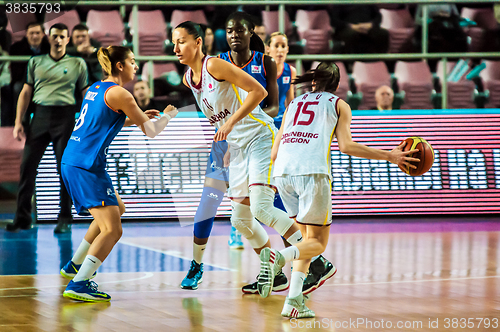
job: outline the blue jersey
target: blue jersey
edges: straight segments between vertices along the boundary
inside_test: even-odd
[[[266,73],[264,63],[264,54],[256,51],[252,51],[252,55],[250,59],[244,66],[239,68],[246,72],[254,78],[266,89],[267,85]],[[220,58],[231,63],[235,65],[232,60],[230,55],[230,51],[220,54],[219,57]],[[261,108],[267,107],[267,103],[266,98],[259,104]]]
[[[279,113],[274,119],[275,124],[278,129],[280,128],[284,112],[285,112],[286,108],[285,104],[287,95],[291,85],[291,69],[289,63],[284,63],[284,67],[282,73],[277,79],[278,86],[279,90]]]
[[[82,107],[80,112],[80,116],[76,123],[72,134],[62,157],[62,163],[89,170],[101,170],[106,168],[106,151],[111,142],[122,128],[125,122],[126,116],[123,112],[114,110],[109,107],[105,100],[106,92],[111,88],[118,85],[113,82],[107,82],[101,81],[93,84],[88,90],[82,103]]]

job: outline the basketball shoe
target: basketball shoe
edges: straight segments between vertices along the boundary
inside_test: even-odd
[[[235,227],[232,227],[231,230],[230,237],[228,241],[228,246],[229,244],[230,249],[243,249],[244,247],[244,245],[241,238],[241,233],[237,231]]]
[[[260,272],[257,285],[259,294],[264,298],[268,297],[272,290],[274,283],[274,278],[286,263],[285,259],[281,253],[277,250],[265,247],[261,250],[260,255],[261,265]]]
[[[293,318],[310,318],[315,317],[315,313],[305,305],[303,294],[302,293],[292,299],[287,296],[281,315],[284,317]]]
[[[312,292],[318,288],[322,285],[338,271],[335,266],[321,255],[317,259],[310,263],[309,272],[304,282],[302,290],[303,294],[308,294]]]
[[[193,260],[192,260],[190,269],[188,273],[181,283],[181,288],[184,289],[188,289],[195,290],[198,288],[198,284],[202,282],[203,270],[203,263],[199,264]]]
[[[275,276],[274,280],[273,285],[272,291],[277,292],[284,291],[288,289],[289,287],[289,282],[285,274],[284,274],[281,269]],[[258,292],[258,283],[256,280],[256,282],[246,285],[242,287],[242,292],[246,294],[257,294]],[[259,279],[259,276],[257,276],[257,279]]]
[[[79,281],[75,282],[72,279],[68,284],[63,294],[64,297],[73,299],[75,300],[91,302],[105,302],[110,301],[111,297],[107,294],[98,290],[98,285],[94,281],[86,280]]]
[[[75,277],[79,270],[81,266],[81,264],[74,264],[71,260],[60,270],[60,274],[66,278],[71,280]],[[96,272],[94,272],[94,274],[89,278],[91,279],[95,277],[96,276]]]

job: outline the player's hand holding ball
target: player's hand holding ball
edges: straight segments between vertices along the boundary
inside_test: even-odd
[[[398,147],[394,148],[391,152],[391,157],[390,162],[399,165],[400,169],[407,168],[415,168],[417,167],[411,163],[418,163],[420,160],[417,158],[413,158],[413,154],[418,152],[418,149],[412,150],[404,149],[407,148],[407,142],[403,141]]]
[[[170,118],[168,119],[170,120],[175,117],[178,113],[178,112],[177,108],[172,105],[168,105],[163,111],[164,115]]]
[[[411,176],[418,176],[422,175],[428,171],[432,167],[434,160],[434,152],[432,146],[424,139],[420,137],[414,136],[416,137],[410,137],[406,139],[401,143],[399,147],[403,147],[403,151],[410,157],[409,163],[398,164],[401,170],[407,174]]]

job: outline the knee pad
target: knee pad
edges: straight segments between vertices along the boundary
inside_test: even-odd
[[[274,190],[269,187],[260,185],[255,185],[250,187],[250,201],[251,203],[250,208],[254,217],[264,224],[275,229],[282,237],[293,224],[294,220],[288,217],[287,213],[275,207],[274,204],[275,195]]]
[[[231,222],[234,227],[247,239],[253,248],[261,248],[267,243],[269,239],[268,235],[262,226],[254,219],[249,206],[236,202],[232,201],[232,211]]]

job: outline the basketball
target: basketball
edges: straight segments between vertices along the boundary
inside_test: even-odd
[[[416,163],[414,162],[410,163],[418,167],[415,169],[408,167],[399,167],[402,171],[411,176],[418,176],[422,175],[428,171],[432,167],[434,160],[434,152],[432,147],[425,139],[416,136],[414,137],[405,138],[406,144],[402,151],[407,151],[417,149],[420,151],[410,154],[407,156],[420,159],[420,162]]]

